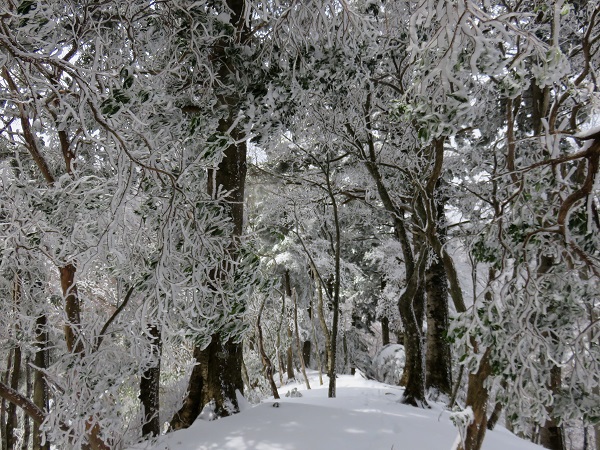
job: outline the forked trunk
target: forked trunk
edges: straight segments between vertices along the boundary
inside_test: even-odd
[[[176,430],[189,427],[199,415],[205,405],[214,400],[214,414],[218,417],[223,417],[238,412],[239,408],[235,391],[243,392],[242,367],[242,344],[230,341],[222,342],[220,335],[214,334],[210,343],[205,349],[195,348],[194,354],[197,364],[192,371],[188,386],[188,392],[183,405],[170,422],[172,430]]]

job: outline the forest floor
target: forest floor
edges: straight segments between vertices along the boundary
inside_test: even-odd
[[[239,414],[214,421],[197,420],[192,427],[160,437],[153,445],[138,446],[134,449],[172,450],[452,450],[459,434],[450,419],[450,412],[441,404],[430,402],[431,409],[419,409],[398,403],[403,389],[366,379],[359,374],[354,376],[340,375],[337,381],[337,398],[327,399],[327,377],[323,377],[324,384],[320,387],[317,373],[311,373],[309,377],[312,389],[308,392],[304,383],[289,383],[278,389],[282,400],[275,400],[271,396],[255,407],[246,403]],[[483,450],[540,450],[540,447],[517,437],[499,425],[496,430],[486,434]],[[297,397],[292,396],[294,388],[302,395]]]

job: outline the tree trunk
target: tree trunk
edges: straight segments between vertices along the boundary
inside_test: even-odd
[[[17,409],[15,403],[9,403],[7,410],[6,436],[7,448],[9,450],[14,450],[16,447],[17,440],[14,433],[18,426],[18,422]],[[14,347],[13,358],[13,363],[10,381],[10,386],[13,390],[18,391],[20,377],[21,375],[21,364],[22,356],[20,347]]]
[[[423,362],[423,343],[421,326],[424,300],[423,289],[419,284],[422,278],[421,274],[424,269],[426,258],[423,250],[418,263],[414,268],[412,275],[408,280],[406,289],[400,299],[398,307],[404,327],[405,368],[401,382],[405,387],[402,403],[418,407],[426,407],[424,369]]]
[[[294,319],[296,339],[296,343],[298,352],[298,356],[300,360],[302,373],[305,380],[305,383],[308,390],[311,389],[309,381],[307,376],[306,369],[305,361],[304,360],[303,349],[301,345],[298,322],[298,315],[297,296],[295,288],[293,292],[294,306]]]
[[[238,116],[240,99],[238,91],[229,87],[228,80],[239,75],[235,60],[227,54],[233,44],[228,38],[222,38],[215,44],[211,60],[217,67],[216,71],[220,90],[217,96],[217,106],[228,112],[220,121],[216,130],[230,142],[225,149],[223,157],[216,170],[209,170],[207,189],[212,198],[217,198],[217,192],[227,192],[228,196],[225,203],[233,225],[232,240],[229,250],[230,257],[236,259],[239,237],[243,234],[244,220],[244,197],[247,168],[247,147],[243,131],[235,125]],[[206,403],[214,399],[216,416],[226,416],[239,411],[235,390],[243,391],[242,362],[243,347],[241,342],[237,342],[230,338],[223,340],[217,329],[206,349],[196,346],[194,350],[194,357],[199,364],[195,366],[190,377],[188,394],[182,407],[171,421],[172,429],[186,428],[191,425]],[[225,0],[230,12],[230,23],[235,29],[235,44],[243,43],[250,36],[244,22],[245,0]]]
[[[549,408],[548,414],[549,412],[550,417],[540,429],[540,445],[551,450],[565,450],[564,439],[562,429],[558,424],[553,414],[553,408]],[[554,365],[551,369],[551,376],[550,387],[553,393],[556,393],[560,388],[562,380],[561,369],[559,366]]]
[[[155,323],[148,327],[148,335],[151,348],[152,360],[151,365],[143,371],[140,382],[140,392],[139,396],[142,408],[143,419],[142,430],[143,437],[151,437],[160,435],[161,431],[159,411],[160,413],[160,382],[161,364],[162,346],[161,331]]]
[[[496,402],[496,403],[492,412],[487,422],[487,429],[490,430],[490,431],[494,429],[499,419],[503,409],[503,406],[501,402]]]
[[[425,277],[427,298],[427,330],[426,363],[426,389],[450,396],[452,390],[451,367],[451,353],[447,335],[449,323],[448,318],[448,295],[446,274],[443,263],[439,258],[426,269]]]
[[[328,194],[332,204],[335,232],[334,239],[335,237],[334,278],[332,302],[333,312],[332,324],[330,340],[330,364],[328,372],[329,381],[328,392],[328,398],[336,398],[336,384],[337,370],[336,366],[337,348],[338,329],[339,323],[340,295],[341,273],[341,232],[337,201],[331,183],[330,163],[328,158],[327,164],[326,181]]]
[[[18,426],[17,406],[13,403],[9,403],[7,410],[6,427],[6,444],[8,450],[15,450],[17,440],[14,433]],[[18,391],[21,375],[22,353],[18,343],[13,350],[12,365],[10,379],[10,386],[13,390]],[[18,274],[15,274],[13,285],[13,306],[18,315],[19,314],[21,295],[21,282]],[[16,335],[20,334],[20,328],[17,322],[15,326]]]
[[[31,422],[30,418],[27,414],[23,413],[23,437],[21,445],[21,450],[28,450],[31,437]],[[32,378],[32,369],[30,364],[29,357],[26,357],[25,362],[25,372],[26,394],[26,398],[31,398],[32,394],[33,387]]]
[[[67,318],[67,322],[64,326],[64,333],[68,351],[73,353],[79,353],[83,352],[83,343],[78,338],[78,330],[81,322],[80,313],[80,305],[75,281],[76,267],[72,264],[68,264],[59,268],[62,291],[65,303],[65,310]]]
[[[194,350],[194,356],[198,364],[192,370],[188,387],[188,393],[181,408],[175,415],[170,423],[172,429],[176,430],[189,427],[199,415],[205,405],[214,400],[215,407],[214,412],[217,417],[224,417],[240,411],[235,391],[243,392],[242,367],[242,348],[241,344],[229,341],[223,342],[218,334],[214,334],[210,343],[205,349],[201,349],[197,346]]]
[[[420,331],[421,327],[416,318],[414,307],[423,304],[422,270],[424,270],[424,263],[415,265],[413,250],[410,243],[405,225],[403,212],[397,208],[384,183],[377,162],[377,156],[374,143],[371,138],[367,137],[369,160],[365,162],[366,167],[376,184],[379,196],[385,208],[389,212],[393,222],[395,236],[401,247],[406,271],[407,287],[397,303],[404,328],[404,343],[406,358],[405,373],[402,377],[406,387],[403,398],[404,403],[416,406],[426,406],[424,383],[423,352],[423,344]],[[365,108],[370,110],[370,97]],[[366,127],[370,129],[370,123],[367,123]],[[418,298],[420,292],[422,297]]]
[[[1,445],[2,450],[7,450],[7,422],[6,418],[7,414],[7,408],[9,404],[5,398],[3,396],[0,408],[0,436],[2,440]],[[9,349],[7,357],[6,369],[3,375],[2,379],[2,383],[8,386],[10,379],[11,368],[12,366],[13,349]]]
[[[286,364],[288,381],[295,379],[295,376],[293,362],[293,335],[291,325],[288,320],[286,323],[286,330],[288,341],[288,346],[286,352]],[[292,295],[291,283],[289,271],[287,269],[284,274],[284,287],[283,310],[285,313],[285,299],[291,299]]]
[[[473,422],[468,426],[464,444],[459,445],[458,450],[480,450],[484,439],[487,427],[487,409],[489,394],[488,390],[485,386],[485,381],[491,373],[490,356],[490,349],[486,349],[481,359],[477,372],[469,374],[466,405],[471,407],[473,414]]]
[[[322,372],[322,363],[321,358],[318,338],[317,337],[316,326],[314,322],[314,317],[311,316],[311,323],[313,334],[313,339],[315,343],[316,353],[316,357],[318,366],[319,376],[319,382],[321,386],[323,385]],[[312,309],[312,297],[311,299],[311,311]]]
[[[385,346],[390,344],[390,335],[389,324],[389,320],[388,318],[384,316],[381,320],[382,340],[382,345]]]
[[[312,342],[309,340],[307,340],[302,343],[302,357],[306,366],[310,368],[311,360],[312,346]]]
[[[46,412],[48,409],[48,391],[43,371],[48,367],[48,356],[47,345],[48,347],[47,320],[46,315],[41,315],[36,318],[36,351],[34,359],[34,364],[36,368],[33,379],[33,403],[42,411]],[[42,438],[40,430],[40,424],[34,421],[33,428],[33,450],[50,450],[50,446],[48,442],[42,445]]]
[[[275,399],[279,399],[280,397],[278,393],[278,390],[273,378],[273,365],[264,348],[263,336],[262,332],[261,319],[262,312],[266,301],[266,297],[262,302],[257,315],[256,325],[257,335],[257,344],[260,356],[263,364],[263,368],[265,372],[265,376],[270,386],[273,395]]]
[[[316,285],[317,299],[317,313],[321,327],[323,333],[325,338],[325,350],[326,368],[329,368],[331,364],[331,355],[329,350],[330,346],[330,333],[326,323],[324,307],[323,288],[318,273],[316,272],[316,268],[313,268],[314,276]]]
[[[540,445],[551,450],[565,450],[564,440],[562,430],[554,416],[554,406],[549,406],[548,411],[549,418],[540,428]],[[555,398],[559,393],[562,381],[562,377],[561,368],[553,363],[549,363],[552,365],[550,369],[550,385],[549,387]],[[548,255],[542,254],[539,259],[537,274],[541,276],[550,272],[555,263],[553,257]],[[544,332],[544,336],[554,342],[558,339],[552,331],[550,332]]]
[[[600,450],[600,423],[597,423],[593,428],[594,432],[595,442],[595,446],[596,450]],[[595,390],[597,394],[600,389],[599,389],[597,385],[595,389]]]
[[[423,407],[427,405],[425,397],[424,388],[423,351],[422,338],[422,334],[414,315],[414,309],[405,298],[399,306],[404,325],[404,345],[406,358],[403,379],[405,388],[403,396],[402,403],[411,405],[417,407]]]

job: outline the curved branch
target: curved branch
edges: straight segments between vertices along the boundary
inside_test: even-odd
[[[127,305],[135,288],[138,285],[132,285],[127,292],[125,297],[123,301],[119,307],[115,311],[107,321],[102,328],[96,340],[93,352],[97,352],[104,338],[106,332],[112,323],[116,318],[123,310]]]
[[[0,397],[17,406],[23,410],[35,423],[40,424],[45,420],[46,416],[42,410],[32,402],[17,391],[0,381]]]

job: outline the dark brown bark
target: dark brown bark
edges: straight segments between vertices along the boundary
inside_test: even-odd
[[[205,379],[203,372],[207,372],[206,368],[200,366],[202,365],[205,354],[199,346],[195,346],[194,351],[194,357],[196,364],[192,370],[188,384],[188,390],[182,406],[170,421],[170,426],[172,430],[177,430],[187,428],[192,425],[202,410],[204,405],[203,400],[203,391]]]
[[[59,268],[62,291],[65,302],[65,310],[67,318],[67,322],[64,326],[64,331],[68,352],[82,353],[83,349],[83,344],[78,338],[78,331],[80,324],[80,306],[75,279],[76,267],[71,263]]]
[[[188,388],[188,393],[181,408],[171,421],[171,427],[175,430],[189,427],[197,417],[205,405],[214,400],[215,405],[214,413],[218,417],[223,417],[239,411],[235,390],[243,392],[242,367],[242,348],[240,344],[229,341],[223,342],[218,334],[214,334],[210,343],[205,349],[196,348],[194,354],[195,358],[198,363],[193,369]]]
[[[162,347],[161,332],[156,324],[151,324],[148,329],[148,336],[151,346],[152,364],[143,371],[140,382],[140,392],[139,396],[142,408],[143,418],[142,431],[142,435],[146,437],[159,436],[161,431],[159,414],[160,408],[160,381],[161,365]]]
[[[503,409],[503,404],[500,402],[496,402],[496,403],[492,412],[487,422],[487,429],[490,430],[490,431],[494,429],[500,417],[501,413]]]
[[[13,404],[20,408],[30,417],[39,424],[43,422],[45,418],[44,412],[35,406],[31,401],[14,389],[2,382],[0,382],[0,396],[11,404]]]
[[[491,373],[490,356],[490,350],[486,349],[481,359],[477,372],[469,374],[466,404],[472,408],[473,414],[473,422],[468,426],[464,445],[459,445],[458,450],[480,450],[484,439],[487,427],[487,409],[489,394],[488,390],[485,386],[485,381]]]

